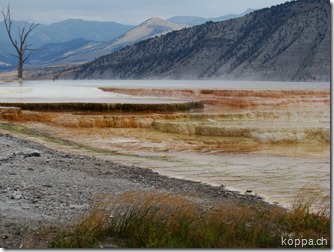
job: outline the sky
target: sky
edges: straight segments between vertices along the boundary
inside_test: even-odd
[[[68,0],[0,0],[0,8],[3,9],[10,3],[12,19],[16,20],[31,21],[42,24],[49,24],[65,20],[70,18],[87,20],[92,21],[113,21],[125,24],[137,25],[146,20],[153,17],[159,17],[165,19],[175,16],[198,16],[207,18],[216,17],[229,14],[238,14],[244,12],[247,8],[255,9],[259,9],[287,2],[289,0],[162,0]]]

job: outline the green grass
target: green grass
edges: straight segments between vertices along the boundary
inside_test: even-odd
[[[50,248],[93,248],[104,247],[110,244],[122,248],[280,248],[282,236],[288,239],[302,238],[313,239],[324,238],[328,241],[327,246],[307,246],[311,247],[330,247],[330,217],[322,213],[310,213],[307,206],[300,205],[290,212],[278,207],[269,208],[260,206],[240,205],[232,203],[204,208],[184,197],[164,193],[150,192],[130,192],[118,197],[105,200],[88,216],[72,228],[59,230],[49,244]]]

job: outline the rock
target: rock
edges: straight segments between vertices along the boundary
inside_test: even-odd
[[[24,155],[25,158],[30,157],[40,157],[41,155],[39,152],[35,151],[34,152],[27,154]]]
[[[37,199],[32,199],[31,202],[31,204],[35,204],[39,202],[38,201]]]
[[[19,191],[14,192],[11,196],[11,199],[19,200],[22,199],[22,193]]]

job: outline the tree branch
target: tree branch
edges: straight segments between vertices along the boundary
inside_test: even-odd
[[[28,60],[32,53],[31,51],[28,55],[28,56],[25,57],[22,62],[24,63]]]
[[[20,58],[16,55],[12,54],[9,55],[11,56],[19,59]]]
[[[11,18],[10,5],[8,5],[7,10],[3,9],[1,11],[3,18],[6,30],[9,38],[17,53],[17,55],[10,55],[19,59],[18,68],[18,79],[22,79],[23,68],[23,64],[27,61],[35,49],[29,47],[31,46],[31,45],[27,43],[28,38],[32,31],[39,25],[34,22],[29,25],[28,20],[22,28],[19,26],[17,27],[18,31],[18,37],[19,41],[13,38],[12,31],[12,22]],[[26,56],[24,55],[28,52],[30,52]]]
[[[11,18],[10,10],[10,6],[8,4],[7,8],[7,12],[5,12],[4,8],[1,12],[3,16],[4,22],[6,29],[7,33],[12,44],[18,53],[19,53],[19,47],[17,45],[17,41],[13,39],[11,32],[12,23]]]

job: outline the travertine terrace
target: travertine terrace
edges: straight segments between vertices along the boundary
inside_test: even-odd
[[[288,206],[292,204],[296,197],[313,196],[328,204],[329,187],[330,123],[330,91],[326,89],[264,90],[176,89],[140,88],[100,88],[107,93],[136,97],[138,99],[186,100],[203,103],[206,107],[193,109],[189,111],[130,111],[100,112],[89,110],[65,111],[61,113],[53,108],[43,112],[28,110],[23,106],[22,111],[13,117],[3,116],[6,120],[56,139],[66,140],[80,145],[79,150],[66,146],[56,147],[75,152],[91,154],[122,163],[148,168],[168,176],[199,181],[215,185],[222,185],[242,192],[251,192],[265,197],[268,201],[275,202]]]

